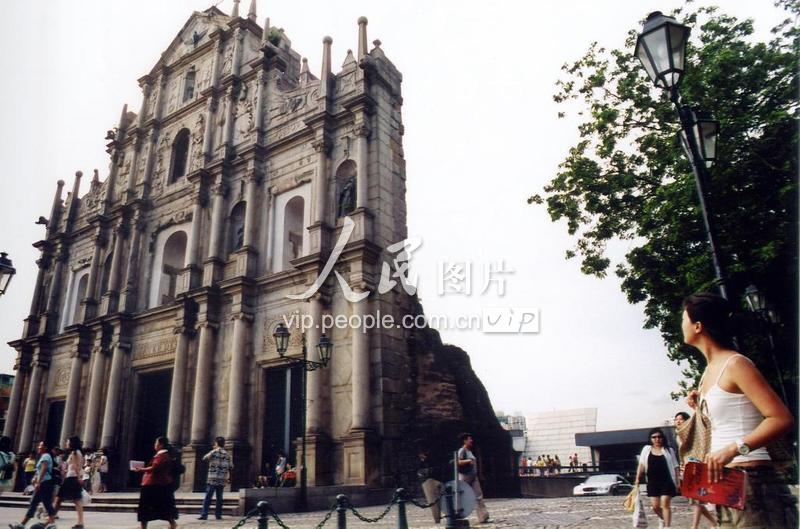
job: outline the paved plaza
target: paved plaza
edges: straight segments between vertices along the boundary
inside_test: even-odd
[[[599,497],[595,498],[523,499],[496,499],[486,501],[493,523],[477,525],[474,516],[470,519],[471,525],[487,529],[513,527],[618,529],[631,526],[630,517],[621,507],[623,497]],[[138,529],[135,513],[92,513],[87,516],[86,529]],[[323,519],[325,512],[313,512],[302,514],[286,514],[280,517],[290,529],[312,529]],[[232,528],[238,519],[232,517],[219,521],[197,521],[196,516],[182,515],[177,526],[188,529],[217,528]],[[429,512],[409,505],[408,513],[409,527],[419,529],[444,528],[444,524],[434,525]],[[676,498],[673,510],[673,527],[690,527],[690,513],[687,501],[682,498]],[[348,513],[347,522],[349,527],[369,527],[384,529],[397,527],[396,509],[393,509],[380,523],[367,524],[356,519],[352,514]],[[8,523],[17,521],[23,513],[22,509],[6,508],[0,510],[0,527],[5,528]],[[58,523],[59,529],[69,528],[76,523],[75,512],[64,512]],[[380,506],[363,509],[363,514],[370,517],[377,516],[381,511]],[[153,522],[148,526],[153,529],[169,527],[167,522]],[[335,514],[324,527],[330,529],[336,528]],[[652,514],[647,517],[651,527],[657,527],[656,519]],[[255,529],[258,524],[254,521],[245,525],[244,529]],[[271,520],[270,527],[278,527]]]

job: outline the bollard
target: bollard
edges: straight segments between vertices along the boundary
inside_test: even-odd
[[[260,501],[257,505],[260,515],[258,521],[258,529],[268,529],[268,517],[270,509],[269,505],[267,501]]]
[[[406,494],[404,488],[400,488],[396,490],[396,494],[398,499],[398,522],[397,529],[408,529],[408,524],[406,514]]]
[[[447,519],[446,528],[449,529],[455,529],[457,526],[456,521],[456,517],[453,498],[454,496],[454,492],[451,486],[449,484],[445,489],[445,503],[447,515],[446,514]]]
[[[346,529],[346,517],[348,500],[347,496],[343,494],[339,494],[336,498],[337,504],[337,529]]]

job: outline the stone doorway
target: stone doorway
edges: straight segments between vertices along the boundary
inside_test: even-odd
[[[133,442],[129,451],[129,460],[149,461],[154,455],[153,444],[157,437],[166,435],[167,428],[172,377],[172,369],[137,373],[136,396],[135,402],[136,410],[133,437]],[[141,482],[141,474],[129,473],[128,487],[139,487]]]
[[[60,440],[66,401],[62,400],[56,400],[49,403],[48,409],[46,431],[44,439],[48,447],[53,448],[51,447],[59,446],[61,439]]]
[[[294,466],[296,462],[292,442],[302,434],[302,368],[298,366],[267,369],[265,374],[266,380],[266,395],[261,468],[259,472],[265,472],[268,477],[272,476],[279,449],[286,453],[289,462]]]

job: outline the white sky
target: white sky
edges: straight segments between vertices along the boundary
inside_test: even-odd
[[[564,249],[573,246],[563,224],[551,224],[544,207],[526,205],[526,198],[547,183],[577,138],[576,121],[557,119],[552,96],[561,64],[579,58],[594,39],[609,48],[622,46],[627,31],[652,10],[668,11],[682,2],[671,0],[531,2],[419,1],[396,2],[352,1],[262,2],[259,6],[259,25],[269,15],[273,25],[282,27],[316,74],[320,67],[323,35],[333,36],[333,65],[338,71],[348,48],[357,48],[357,17],[367,15],[369,42],[379,37],[385,52],[403,74],[404,145],[407,162],[409,235],[424,239],[412,262],[419,279],[420,295],[428,314],[479,314],[484,307],[540,307],[542,331],[537,335],[486,335],[476,331],[454,330],[443,332],[444,340],[466,349],[497,410],[525,412],[598,406],[600,429],[649,426],[685,407],[668,399],[680,376],[680,368],[668,360],[658,332],[642,330],[642,307],[628,305],[614,276],[603,281],[580,274],[578,261],[564,261]],[[86,192],[93,167],[106,177],[105,131],[116,125],[123,102],[138,112],[142,94],[135,80],[148,72],[194,10],[203,10],[212,5],[201,0],[69,1],[7,2],[0,26],[0,71],[4,72],[0,101],[0,158],[3,162],[0,198],[0,249],[9,253],[18,271],[7,294],[0,299],[0,344],[19,337],[33,291],[38,253],[30,244],[43,237],[43,228],[32,223],[40,215],[48,216],[56,181],[64,178],[69,190],[76,169],[85,172],[82,194]],[[436,269],[440,261],[469,261],[479,268],[502,259],[517,272],[508,281],[507,295],[436,296]],[[721,0],[725,13],[754,18],[761,38],[783,15],[770,0]],[[15,352],[6,345],[0,346],[0,372],[11,372]],[[233,0],[224,0],[218,7],[229,14]],[[621,256],[628,247],[620,243],[614,251]],[[250,0],[243,0],[240,10],[246,14]]]

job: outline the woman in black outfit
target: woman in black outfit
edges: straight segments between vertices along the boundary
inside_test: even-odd
[[[679,479],[678,475],[679,467],[677,458],[672,450],[666,443],[666,437],[661,429],[656,428],[649,431],[650,444],[644,446],[640,455],[635,484],[637,490],[642,474],[647,474],[647,494],[650,498],[653,511],[663,523],[662,527],[671,527],[671,510],[670,506],[671,498],[678,495],[678,487]]]

